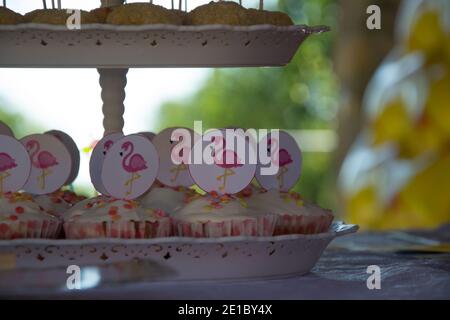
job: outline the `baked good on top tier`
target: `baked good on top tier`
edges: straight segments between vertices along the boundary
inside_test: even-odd
[[[2,6],[0,6],[0,25],[13,25],[21,23],[25,22],[22,15]]]
[[[41,207],[33,201],[32,197],[28,194],[15,192],[16,193],[6,193],[0,194],[0,240],[22,238],[54,238],[58,237],[61,225],[60,219],[48,213]]]
[[[286,14],[282,12],[275,11],[271,11],[252,9],[248,9],[247,11],[249,23],[251,25],[261,25],[266,24],[278,26],[287,26],[294,25],[294,23],[290,17]]]
[[[209,194],[192,198],[190,202],[173,214],[175,234],[179,236],[192,237],[215,237],[238,236],[272,236],[277,217],[275,215],[257,212],[249,209],[247,204],[244,200],[231,195],[219,195],[215,193],[209,193]]]
[[[131,3],[115,7],[109,14],[105,23],[119,25],[134,25],[157,24],[161,24],[182,25],[182,19],[175,13],[161,6],[148,3]]]
[[[67,9],[39,9],[25,14],[24,18],[25,22],[32,23],[48,24],[59,25],[66,25],[67,21],[71,14],[67,13]],[[100,23],[99,19],[93,13],[81,10],[81,23],[83,24]]]
[[[109,197],[101,196],[91,199],[82,201],[64,214],[64,230],[67,238],[77,239],[90,238],[144,238],[167,237],[172,234],[172,228],[171,219],[162,209],[141,208],[137,201],[116,199]]]
[[[74,205],[83,200],[87,197],[80,196],[73,192],[68,190],[59,190],[50,194],[40,195],[34,196],[33,199],[37,204],[44,208],[47,212],[56,216],[60,217],[69,209]]]
[[[116,6],[112,6],[114,7],[107,7],[97,8],[90,11],[93,15],[95,15],[99,22],[100,23],[106,23],[107,18],[108,16],[113,10]]]
[[[297,192],[281,192],[277,190],[268,190],[270,191],[258,193],[254,198],[251,205],[252,209],[261,212],[275,214],[279,216],[275,228],[274,235],[289,234],[311,234],[327,232],[333,220],[333,215],[332,210],[324,209],[303,199]]]
[[[230,1],[221,1],[217,2],[211,2],[207,4],[199,6],[194,9],[188,13],[185,24],[190,25],[208,25],[212,24],[235,25],[248,25],[249,22],[246,9],[237,3]]]

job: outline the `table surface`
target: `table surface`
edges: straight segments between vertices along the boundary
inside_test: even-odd
[[[73,291],[69,293],[39,294],[38,298],[139,299],[265,299],[271,300],[282,299],[450,299],[450,252],[448,243],[450,243],[450,225],[431,231],[373,233],[360,232],[356,234],[336,239],[326,250],[313,270],[308,275],[281,279],[242,281],[165,282],[132,284],[79,291]],[[371,265],[378,265],[381,271],[381,288],[369,290],[367,286],[368,273],[366,268]],[[437,240],[445,245],[435,246]]]

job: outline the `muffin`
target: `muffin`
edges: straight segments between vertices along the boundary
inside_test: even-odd
[[[48,24],[59,25],[66,25],[68,17],[72,15],[67,13],[67,9],[40,9],[27,13],[24,17],[25,22],[34,23]],[[100,22],[94,13],[85,11],[81,10],[81,23],[84,24],[98,23]]]
[[[213,192],[203,196],[199,195],[191,199],[191,201],[173,215],[175,234],[179,236],[190,237],[207,237],[246,236],[272,236],[276,222],[276,215],[262,213],[250,210],[245,201],[237,197],[230,195],[219,196]]]
[[[277,221],[275,228],[274,235],[291,234],[311,234],[327,232],[333,220],[333,215],[331,211],[320,207],[303,199],[297,192],[281,192],[277,190],[272,190],[260,193],[254,196],[251,208],[256,211],[279,215]]]
[[[75,193],[71,191],[67,190],[60,190],[50,194],[42,195],[38,195],[32,198],[36,203],[42,207],[49,213],[56,216],[60,217],[69,209],[74,205],[79,202],[86,198],[83,196],[79,196]]]
[[[0,25],[13,25],[21,23],[25,22],[22,15],[11,10],[5,7],[0,6]]]
[[[153,185],[147,193],[143,195],[137,200],[143,208],[160,208],[165,212],[169,214],[173,214],[177,210],[186,204],[196,193],[194,190],[188,188],[182,187],[172,187],[166,186],[160,183]]]
[[[34,201],[30,195],[16,192],[18,193],[6,193],[0,194],[0,239],[4,240],[8,239],[25,238],[54,238],[58,237],[61,225],[60,219],[48,213]]]
[[[116,199],[104,196],[100,196],[89,200],[82,201],[67,212],[64,216],[64,230],[67,238],[73,239],[96,238],[144,238],[167,237],[171,235],[172,231],[171,219],[162,209],[142,209],[136,201]]]
[[[278,26],[289,26],[294,24],[291,18],[286,14],[282,12],[252,9],[248,9],[247,11],[249,23],[251,25],[259,25],[266,24]]]
[[[97,19],[99,23],[106,23],[106,21],[108,16],[116,6],[112,6],[114,7],[104,7],[91,10],[90,13],[94,15]]]
[[[148,3],[132,3],[116,7],[110,12],[105,23],[117,25],[134,25],[157,24],[164,24],[181,25],[183,20],[175,13],[161,6]]]
[[[248,25],[249,22],[246,9],[237,3],[230,1],[222,1],[218,2],[211,2],[208,4],[202,5],[197,7],[188,13],[185,24],[190,25],[209,25],[213,24],[234,25]]]
[[[180,20],[180,24],[185,24],[185,21],[187,17],[188,13],[182,10],[175,9],[171,9],[173,10],[169,10],[173,13],[178,16]]]

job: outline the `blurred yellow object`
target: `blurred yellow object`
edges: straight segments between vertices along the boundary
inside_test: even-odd
[[[408,52],[419,51],[426,55],[427,61],[433,62],[437,60],[441,57],[444,50],[443,46],[446,40],[446,36],[444,28],[442,24],[439,11],[429,10],[421,13],[413,24],[411,31],[407,40],[407,48]]]
[[[425,109],[434,123],[445,133],[446,137],[450,138],[450,72],[447,71],[445,76],[431,84],[427,100],[425,104]]]
[[[413,215],[417,215],[421,217],[421,226],[426,227],[434,227],[445,222],[450,222],[450,198],[449,194],[450,186],[450,151],[439,157],[425,169],[420,172],[407,183],[399,195],[400,201],[405,204],[405,208]]]
[[[382,111],[375,119],[372,124],[373,132],[373,145],[379,145],[388,142],[400,142],[413,131],[413,122],[409,115],[404,102],[400,97],[391,101],[383,107]]]
[[[364,228],[376,228],[380,221],[380,216],[382,211],[377,194],[376,188],[372,185],[368,185],[360,189],[356,193],[349,197],[347,197],[347,210],[349,222],[358,224]]]

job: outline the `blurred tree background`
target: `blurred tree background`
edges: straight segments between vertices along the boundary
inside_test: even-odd
[[[236,126],[247,128],[277,128],[290,130],[307,129],[335,129],[335,121],[338,105],[338,84],[332,68],[332,51],[333,32],[308,37],[290,64],[285,67],[275,68],[214,69],[202,88],[188,99],[167,102],[162,106],[158,117],[160,129],[170,126],[183,126],[192,127],[194,120],[203,120],[203,129]],[[302,176],[295,189],[300,192],[307,198],[316,201],[322,205],[331,208],[335,208],[335,170],[333,170],[333,153],[309,152],[304,153]],[[278,10],[288,13],[296,24],[327,25],[335,30],[337,5],[336,1],[324,0],[281,0],[277,2],[268,2],[275,7],[266,6],[270,10]]]

